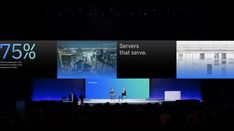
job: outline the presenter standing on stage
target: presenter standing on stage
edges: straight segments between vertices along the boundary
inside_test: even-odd
[[[114,100],[115,99],[115,95],[114,90],[112,87],[110,91],[110,96],[111,100]]]
[[[124,87],[122,90],[122,101],[126,95],[127,97],[126,89]]]

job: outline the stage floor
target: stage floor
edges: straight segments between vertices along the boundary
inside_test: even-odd
[[[155,103],[160,103],[164,101],[156,100],[138,99],[122,99],[124,100],[120,99],[86,99],[85,98],[84,103],[91,104],[98,104],[111,103],[109,104],[121,103],[136,104],[140,104]]]

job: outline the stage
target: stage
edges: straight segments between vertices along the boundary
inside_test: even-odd
[[[147,99],[122,99],[124,100],[120,99],[85,99],[84,102],[86,104],[103,104],[107,103],[114,104],[118,103],[123,104],[121,103],[136,104],[141,104],[156,103],[162,103],[163,101],[163,100]]]

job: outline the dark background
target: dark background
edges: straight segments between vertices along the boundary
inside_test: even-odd
[[[174,2],[167,2],[169,1],[154,3],[156,2],[140,1],[113,1],[109,2],[103,1],[92,1],[72,3],[67,4],[56,2],[52,3],[32,2],[23,3],[20,1],[6,4],[1,4],[0,13],[1,18],[0,29],[0,39],[3,40],[233,40],[234,36],[233,29],[233,22],[232,18],[233,12],[232,4],[212,1],[213,2],[192,2],[190,1],[186,3]],[[204,101],[221,103],[229,102],[233,103],[233,91],[234,83],[232,79],[228,80],[202,80],[202,88]],[[1,88],[3,93],[1,100],[12,97],[13,98],[23,97],[30,98],[29,90],[30,80],[26,79],[1,79]],[[6,95],[10,93],[12,95]]]
[[[204,2],[200,4],[197,2],[187,2],[188,4],[181,2],[172,2],[168,1],[162,2],[138,1],[134,1],[108,0],[105,1],[101,0],[95,1],[93,0],[89,0],[85,2],[69,3],[62,2],[46,3],[28,2],[32,5],[19,3],[2,5],[0,10],[2,18],[0,28],[1,28],[0,35],[0,39],[14,39],[43,40],[47,39],[51,40],[75,40],[79,39],[106,40],[110,39],[113,40],[152,40],[159,39],[163,40],[190,39],[202,39],[217,38],[216,34],[227,34],[223,32],[216,31],[213,27],[218,20],[216,18],[213,22],[212,15],[213,5],[207,6]]]
[[[0,40],[233,40],[234,37],[233,4],[222,1],[187,1],[185,2],[173,1],[125,0],[91,0],[71,2],[69,1],[64,2],[54,1],[39,2],[35,1],[21,1],[16,2],[12,1],[0,4]],[[40,128],[47,123],[55,127],[59,127],[64,124],[66,128],[75,126],[76,130],[83,126],[85,130],[89,127],[96,127],[101,126],[101,130],[106,126],[102,123],[113,126],[110,129],[114,127],[119,127],[122,131],[127,124],[131,128],[137,128],[145,122],[147,127],[158,128],[158,122],[153,113],[159,109],[158,106],[142,113],[144,109],[148,108],[148,104],[142,108],[128,107],[124,108],[119,107],[105,108],[110,106],[102,106],[98,108],[87,107],[85,111],[77,114],[82,118],[80,121],[71,118],[77,118],[71,113],[62,113],[58,111],[58,106],[44,104],[53,109],[49,113],[44,115],[36,108],[36,113],[29,115],[33,119],[25,119],[29,122],[24,122],[20,121],[19,124],[25,123],[25,127],[29,126],[32,121],[32,128],[36,122],[35,127]],[[234,79],[201,79],[201,88],[203,100],[202,106],[206,105],[214,107],[207,110],[205,106],[204,114],[217,118],[217,122],[213,120],[214,125],[224,128],[228,126],[233,127]],[[29,113],[35,110],[30,110],[32,93],[31,83],[33,79],[13,78],[1,78],[0,83],[1,93],[0,97],[1,107],[1,116],[8,115],[13,113],[5,113],[4,109],[8,109],[15,108],[17,100],[25,100],[27,109],[29,109]],[[185,112],[190,110],[195,107],[188,105],[185,109],[183,105],[178,107],[179,111],[174,113],[182,118],[181,111]],[[116,116],[114,120],[119,119],[119,121],[114,121],[106,116],[112,116]],[[162,103],[161,113],[167,112]],[[1,119],[0,123],[7,126],[6,122]],[[175,108],[169,108],[174,112]],[[42,120],[39,116],[45,116]],[[46,117],[51,115],[53,119]],[[121,124],[116,126],[116,122]],[[122,110],[124,113],[117,112]],[[90,116],[94,117],[88,120]],[[7,117],[11,119],[16,117]],[[48,71],[51,68],[47,67]],[[180,122],[180,119],[175,120]],[[169,65],[164,68],[170,67]],[[69,110],[69,107],[65,111]]]
[[[117,71],[118,78],[176,78],[176,41],[118,41],[118,48],[117,67],[118,73]],[[119,51],[121,50],[126,51],[146,51],[147,55],[144,56],[140,55],[137,56],[133,55],[120,55]],[[125,44],[135,44],[139,45],[139,49],[120,49],[120,43]]]

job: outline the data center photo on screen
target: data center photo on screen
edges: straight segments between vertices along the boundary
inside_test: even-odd
[[[117,43],[113,41],[58,41],[57,46],[57,54],[58,59],[57,64],[57,77],[60,78],[116,78],[117,76]]]

